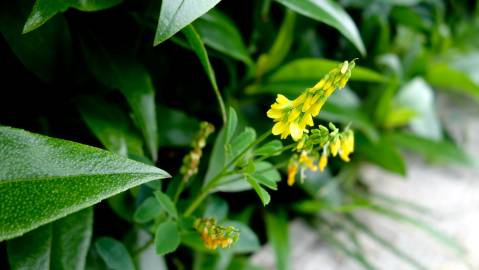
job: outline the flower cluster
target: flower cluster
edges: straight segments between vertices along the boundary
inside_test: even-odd
[[[314,126],[313,117],[318,115],[322,107],[328,98],[337,88],[343,89],[350,78],[352,69],[356,66],[354,60],[350,61],[351,62],[345,61],[333,69],[315,85],[311,88],[306,89],[300,96],[293,100],[291,100],[280,94],[277,95],[276,101],[267,112],[267,116],[271,118],[276,122],[272,129],[273,135],[281,135],[281,139],[286,139],[290,134],[294,141],[298,141],[302,138],[303,134],[308,132],[307,126]]]
[[[354,132],[348,127],[342,132],[331,123],[330,122],[329,129],[319,124],[318,129],[312,129],[310,135],[306,134],[297,142],[295,151],[301,154],[294,154],[290,160],[288,168],[288,185],[293,185],[298,171],[301,170],[301,180],[304,180],[304,170],[307,169],[314,171],[318,170],[323,171],[327,165],[329,156],[331,155],[335,158],[338,154],[342,160],[346,162],[350,162],[349,155],[354,152]]]
[[[222,248],[228,248],[232,244],[238,240],[240,231],[232,226],[226,226],[226,227],[218,225],[214,218],[198,218],[195,222],[194,227],[200,235],[201,238],[205,245],[205,247],[211,250],[215,250],[218,246]]]
[[[214,126],[207,122],[200,122],[200,129],[198,133],[192,143],[192,150],[184,157],[182,165],[179,172],[183,175],[183,181],[187,181],[194,175],[198,172],[198,168],[202,154],[202,150],[206,144],[206,140],[211,133],[214,132]]]

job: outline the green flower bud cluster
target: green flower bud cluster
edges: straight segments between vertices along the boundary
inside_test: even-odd
[[[194,140],[193,140],[191,145],[193,149],[183,158],[183,162],[179,172],[183,175],[183,181],[187,181],[194,175],[198,172],[200,161],[202,154],[202,149],[206,146],[206,141],[209,135],[214,132],[214,126],[207,122],[200,122],[200,129]]]

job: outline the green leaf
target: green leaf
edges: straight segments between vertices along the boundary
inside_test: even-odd
[[[3,35],[14,53],[27,68],[39,78],[44,81],[49,82],[61,77],[69,67],[71,63],[71,53],[72,49],[71,38],[68,26],[64,17],[59,15],[37,32],[21,35],[23,20],[27,15],[23,12],[22,2],[18,1],[11,2],[3,1],[0,4],[0,31]]]
[[[258,148],[254,150],[255,155],[260,156],[273,156],[278,155],[281,153],[279,151],[283,148],[283,144],[282,143],[280,140],[273,140],[269,142],[264,144]]]
[[[406,166],[405,162],[403,158],[396,147],[383,138],[373,143],[361,138],[360,136],[356,136],[358,139],[356,145],[357,150],[356,152],[367,160],[382,167],[383,168],[390,171],[404,176],[406,172]]]
[[[93,220],[93,213],[91,207],[68,216],[53,223],[45,225],[22,236],[14,239],[7,242],[7,247],[11,269],[50,269],[81,270],[85,268],[86,257],[90,244],[92,234]]]
[[[157,160],[158,140],[158,133],[155,103],[155,91],[152,80],[146,68],[142,65],[131,55],[125,52],[117,52],[112,49],[107,49],[97,42],[89,41],[83,44],[86,60],[92,72],[99,81],[111,88],[120,90],[123,94],[128,102],[133,112],[135,122],[145,139],[150,155],[155,162]]]
[[[131,256],[126,248],[123,243],[111,238],[107,237],[101,237],[95,241],[95,248],[98,253],[108,267],[108,269],[117,270],[134,270],[135,268]]]
[[[225,106],[223,101],[217,84],[216,79],[215,73],[210,62],[206,49],[204,46],[203,42],[193,26],[194,25],[189,25],[182,31],[185,35],[191,47],[195,53],[198,57],[207,75],[212,86],[219,103],[223,119],[223,122],[226,122],[226,111]]]
[[[284,65],[275,72],[261,84],[251,86],[246,90],[248,94],[261,93],[280,93],[288,95],[297,95],[305,89],[311,87],[315,84],[332,69],[336,67],[340,62],[326,59],[310,58],[304,58],[300,59],[294,60]],[[367,68],[356,65],[355,69],[352,73],[350,80],[355,81],[383,83],[388,82],[388,79],[376,72]]]
[[[212,196],[208,201],[207,207],[206,208],[203,214],[203,217],[211,218],[212,217],[216,219],[217,221],[221,221],[225,219],[227,216],[229,208],[227,202],[219,198],[220,197]]]
[[[274,42],[267,54],[263,54],[258,58],[257,65],[256,76],[259,77],[271,70],[275,68],[284,61],[290,50],[293,43],[296,17],[296,14],[290,10],[287,10],[284,18],[278,33]]]
[[[247,181],[246,177],[242,174],[236,174],[224,178],[221,180],[221,184],[216,190],[224,192],[236,192],[241,191],[248,190],[252,188],[250,184]],[[278,182],[281,180],[281,176],[278,171],[271,163],[263,161],[256,161],[254,164],[256,169],[256,173],[261,175],[265,178],[267,178],[269,183],[274,182]],[[267,184],[264,185],[268,186]]]
[[[177,223],[173,221],[169,220],[160,225],[156,231],[155,240],[156,252],[158,255],[162,255],[170,253],[177,249],[181,241]]]
[[[160,127],[159,134],[159,146],[190,146],[191,143],[199,127],[199,121],[196,119],[184,113],[183,111],[177,110],[162,106],[157,106],[157,116],[158,126]]]
[[[55,269],[74,270],[82,270],[84,269],[92,235],[93,227],[93,212],[91,207],[67,216],[53,223],[51,257],[51,268]]]
[[[51,18],[58,13],[65,12],[69,8],[74,8],[83,11],[96,11],[109,8],[118,4],[122,2],[122,0],[104,0],[100,1],[94,0],[64,0],[60,1],[42,0],[36,0],[31,13],[28,18],[25,24],[23,29],[23,33],[27,33],[41,26]]]
[[[154,42],[154,46],[159,44],[168,39],[186,26],[191,23],[199,17],[206,13],[217,4],[221,1],[219,0],[214,0],[192,1],[183,0],[179,1],[175,0],[164,0],[162,2],[159,19]]]
[[[350,41],[351,41],[358,50],[363,56],[366,55],[366,50],[358,30],[353,20],[343,8],[337,3],[331,0],[275,0],[284,5],[290,9],[310,18],[317,20],[333,27],[336,29]]]
[[[133,217],[134,221],[138,223],[145,223],[152,220],[153,219],[160,214],[162,208],[161,205],[156,198],[150,197],[149,196],[137,209]]]
[[[472,165],[472,160],[464,151],[452,143],[447,141],[436,141],[412,134],[404,133],[393,133],[386,135],[385,139],[399,146],[422,155],[426,160],[440,164],[450,164],[450,163],[466,165]]]
[[[253,173],[249,176],[252,178],[262,185],[263,185],[273,190],[277,190],[277,183],[271,179],[266,177],[263,175],[259,173]]]
[[[269,203],[271,198],[270,197],[269,193],[259,185],[255,178],[251,177],[250,175],[246,175],[246,178],[248,182],[253,188],[260,198],[263,204],[263,206],[265,206]]]
[[[417,115],[413,118],[409,124],[412,131],[418,135],[436,140],[440,140],[442,137],[442,128],[436,110],[436,104],[434,98],[434,90],[421,78],[414,78],[402,87],[398,92],[396,98],[396,103],[400,106],[410,108],[416,111]]]
[[[222,225],[227,226],[232,226],[240,231],[240,235],[238,239],[229,249],[234,253],[248,253],[256,251],[260,249],[260,244],[257,236],[253,230],[245,224],[237,221],[227,221]]]
[[[276,269],[281,270],[286,270],[291,269],[290,252],[289,236],[287,218],[285,213],[281,212],[277,214],[266,213],[266,231],[269,243],[271,244],[273,248],[275,253],[276,263]]]
[[[231,139],[235,133],[237,128],[238,119],[236,111],[231,107],[229,107],[228,118],[225,132],[226,132],[225,142],[228,143],[232,140]]]
[[[447,90],[467,94],[475,98],[479,98],[479,86],[469,75],[462,71],[449,66],[443,63],[431,63],[427,68],[426,79],[430,84],[439,90]]]
[[[210,47],[247,64],[252,64],[252,60],[244,43],[240,33],[233,21],[224,14],[218,10],[213,9],[194,22],[194,26],[200,36],[206,45]]]
[[[15,237],[49,222],[97,203],[101,200],[119,193],[130,188],[152,180],[169,177],[168,173],[158,168],[133,161],[107,151],[72,142],[30,133],[22,130],[5,127],[0,127],[0,193],[3,194],[0,200],[0,241]]]
[[[52,233],[52,228],[50,223],[26,234],[21,237],[16,238],[7,242],[8,259],[12,270],[22,269],[25,270],[47,270],[50,268]]]
[[[246,126],[245,130],[235,137],[231,142],[231,156],[227,158],[229,159],[227,160],[232,160],[238,156],[240,154],[252,143],[253,143],[256,138],[256,133],[254,129]]]
[[[141,138],[129,124],[129,118],[122,110],[113,104],[98,98],[88,98],[82,100],[79,105],[79,110],[83,119],[90,129],[105,147],[107,149],[115,153],[126,156],[130,153],[142,156],[143,154],[143,143]]]
[[[222,128],[218,134],[214,143],[212,153],[209,160],[207,172],[206,172],[204,185],[207,183],[221,171],[226,164],[226,150],[225,145],[227,145],[226,140],[225,132],[225,128]]]
[[[159,190],[157,191],[155,191],[154,194],[156,198],[167,213],[172,217],[176,219],[178,218],[178,215],[177,210],[172,200],[164,193]]]

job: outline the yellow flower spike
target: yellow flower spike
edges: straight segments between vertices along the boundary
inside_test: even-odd
[[[294,121],[300,116],[301,112],[299,109],[294,109],[291,111],[290,112],[288,116],[288,122],[292,122]]]
[[[341,144],[340,140],[336,135],[333,140],[329,147],[330,147],[330,151],[333,157],[334,157],[338,154]]]
[[[288,176],[287,183],[290,187],[291,186],[295,183],[295,178],[298,171],[298,167],[297,163],[293,163],[289,165],[288,170]]]
[[[284,116],[284,112],[282,110],[276,109],[271,109],[267,111],[267,115],[269,118],[276,119],[280,119]]]
[[[327,153],[326,155],[324,151],[320,158],[319,163],[319,168],[321,172],[323,172],[327,165],[328,161]]]

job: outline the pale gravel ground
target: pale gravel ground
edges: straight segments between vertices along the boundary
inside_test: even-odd
[[[477,169],[462,168],[455,166],[440,167],[427,165],[417,157],[407,156],[408,172],[405,179],[372,166],[365,166],[361,172],[362,177],[374,191],[417,203],[433,210],[433,215],[420,215],[416,213],[408,212],[425,221],[459,241],[466,250],[471,269],[479,269],[479,173]],[[460,258],[446,248],[440,245],[427,234],[409,225],[405,225],[362,210],[357,216],[390,242],[421,262],[427,269],[442,270],[457,270],[468,269]],[[350,270],[363,269],[350,259],[324,244],[315,231],[308,227],[304,222],[297,220],[290,224],[290,236],[293,249],[292,259],[293,269],[304,270]],[[439,97],[440,116],[450,134],[474,157],[479,161],[479,107],[466,99],[451,100]],[[389,253],[382,247],[363,235],[360,240],[368,259],[377,269],[398,270],[413,268]],[[253,263],[262,266],[266,269],[275,269],[274,258],[271,247],[267,246],[252,257]]]

